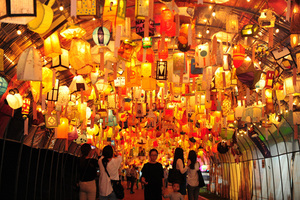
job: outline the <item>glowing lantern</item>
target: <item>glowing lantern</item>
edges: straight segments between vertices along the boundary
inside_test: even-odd
[[[92,69],[92,64],[91,66],[92,60],[90,50],[90,44],[87,42],[81,39],[73,39],[71,43],[70,52],[69,51],[70,56],[70,58],[69,56],[71,66],[76,70],[78,74],[85,74],[90,73]]]
[[[68,137],[69,127],[69,123],[67,118],[61,117],[60,119],[60,123],[57,128],[57,138],[63,139],[67,139]]]
[[[183,72],[185,72],[185,68],[186,62],[185,58],[184,53],[174,53],[173,56],[173,72],[177,74],[180,74],[183,69]]]
[[[142,39],[142,47],[145,49],[153,47],[152,46],[152,38],[150,37],[146,37]]]
[[[84,103],[80,103],[78,106],[78,111],[80,115],[79,118],[80,118],[80,122],[83,122],[86,118],[87,104],[85,101]]]
[[[98,91],[103,92],[105,91],[109,88],[109,84],[104,81],[104,79],[100,79],[96,82],[95,86],[96,85]]]
[[[300,77],[297,76],[296,80],[296,84],[294,86],[293,81],[293,77],[286,78],[284,81],[284,92],[287,96],[288,95],[296,93],[300,93]]]
[[[80,38],[82,38],[86,33],[85,29],[84,29],[77,25],[68,25],[64,27],[64,28],[60,33],[61,36],[67,39]]]
[[[159,80],[167,80],[167,61],[157,61],[156,74],[156,79]]]
[[[95,0],[77,0],[77,6],[76,15],[81,19],[91,19],[95,17],[100,17],[101,11],[102,10],[101,8],[105,5],[101,5],[101,1]]]
[[[233,54],[233,65],[237,68],[241,66],[244,61],[245,55],[245,47],[244,49],[243,45],[239,44],[235,46],[234,45]]]
[[[2,95],[6,92],[8,85],[7,81],[4,79],[6,78],[0,77],[0,97]]]
[[[166,9],[162,11],[161,15],[160,32],[162,35],[163,33],[167,34],[165,35],[170,37],[175,36],[176,32],[176,23],[174,21],[174,16],[172,12],[168,9]]]
[[[142,86],[141,88],[146,91],[151,91],[156,89],[156,79],[144,77],[141,81],[142,81],[141,86]]]
[[[47,128],[54,128],[58,126],[58,119],[56,113],[55,115],[51,115],[47,114],[45,116],[45,123]]]
[[[292,65],[293,61],[293,59],[290,51],[289,48],[285,47],[283,48],[277,49],[271,52],[274,58],[279,66],[283,67],[283,69],[290,69]]]
[[[296,48],[295,47],[300,45],[300,34],[291,34],[290,37],[290,44],[292,48]]]
[[[15,88],[16,89],[11,89],[9,92],[9,93],[6,98],[7,101],[9,106],[14,109],[18,109],[18,108],[22,107],[23,102],[22,97],[18,92],[20,92]]]
[[[151,62],[149,63],[153,63],[155,59],[155,55],[153,49],[151,48],[147,48],[146,51],[146,61]],[[141,62],[143,62],[143,55],[144,51],[143,47],[141,47],[137,54],[137,59]]]
[[[293,6],[291,20],[290,33],[295,34],[300,34],[300,27],[299,23],[300,19],[300,2],[298,1],[293,1]]]
[[[61,49],[61,54],[56,56],[52,58],[52,64],[51,69],[56,69],[54,70],[61,71],[68,70],[69,68],[69,52],[65,49]]]
[[[42,70],[42,78],[43,76],[42,83],[42,94],[46,94],[50,91],[51,91],[53,87],[52,83],[53,75],[53,71],[46,67],[43,67]],[[40,96],[40,87],[41,82],[37,81],[31,81],[30,83],[33,96],[35,102],[37,102]]]
[[[70,93],[69,88],[66,86],[60,86],[59,89],[57,104],[60,105],[67,105],[70,99],[70,95],[69,97]]]
[[[30,99],[29,98],[25,98],[23,99],[22,112],[21,111],[22,115],[26,117],[28,114],[29,116],[30,106]]]
[[[99,130],[99,126],[95,124],[94,123],[94,127],[93,128],[87,127],[87,133],[91,135],[95,135],[98,134]]]
[[[24,0],[21,2],[18,0],[12,0],[8,1],[1,1],[0,14],[0,24],[1,22],[8,23],[22,24],[26,24],[33,19],[34,19],[37,14],[36,11],[36,7],[35,0]]]
[[[268,71],[266,75],[266,79],[265,88],[272,88],[273,86],[273,81],[275,72],[273,71]]]
[[[168,57],[168,43],[164,41],[163,40],[164,45],[164,49],[158,52],[158,58],[161,59],[167,59]],[[158,42],[158,49],[160,49],[161,41],[160,39]]]
[[[68,140],[76,140],[78,137],[78,131],[76,127],[77,126],[74,126],[70,125],[69,128],[68,136]]]
[[[23,51],[19,59],[17,67],[17,78],[18,80],[31,81],[42,81],[42,65],[41,58],[40,58],[38,50],[32,47],[29,47],[31,48],[27,48],[24,52]]]
[[[87,85],[85,81],[81,75],[77,75],[79,76],[75,76],[72,81],[69,87],[69,89],[71,93],[75,91],[79,91],[88,89],[87,88]]]
[[[55,0],[50,0],[45,3],[47,4],[43,4],[39,1],[35,1],[37,2],[37,17],[30,21],[27,25],[30,30],[37,33],[42,34],[46,32],[50,27],[52,23],[53,19],[53,11],[51,8],[52,6],[55,2]]]
[[[205,44],[197,46],[195,50],[195,60],[196,64],[195,67],[198,68],[203,68],[209,66],[210,66],[210,48],[208,43]]]
[[[110,41],[110,33],[108,29],[104,27],[96,27],[98,28],[94,29],[93,34],[93,39],[96,44],[97,45],[104,46],[108,45],[108,44]]]
[[[260,13],[260,17],[258,19],[259,25],[264,28],[268,28],[273,27],[275,26],[275,22],[276,18],[272,10],[270,9],[265,9]]]
[[[245,107],[241,105],[241,100],[239,100],[238,103],[238,105],[235,109],[235,117],[238,118],[242,118],[243,116],[243,112],[244,114]]]
[[[243,37],[247,37],[254,36],[258,33],[259,29],[259,26],[256,24],[249,24],[251,25],[246,25],[242,28],[241,32],[241,36]]]
[[[44,40],[44,50],[45,56],[50,57],[56,57],[62,54],[61,48],[60,46],[60,42],[58,37],[58,33],[56,32],[54,32],[54,33]]]
[[[113,114],[113,110],[108,110],[108,121],[107,126],[117,126],[118,124],[116,118]]]
[[[4,50],[2,49],[0,49],[0,71],[4,71],[4,59],[3,61],[4,57]]]
[[[129,40],[126,40],[122,41],[119,49],[118,50],[118,54],[119,56],[127,61],[129,61],[131,57],[131,55],[133,51],[133,46],[131,41]]]
[[[238,33],[238,26],[239,28],[238,20],[238,16],[235,14],[231,14],[227,16],[226,23],[226,32],[229,33]]]
[[[230,87],[231,83],[231,75],[230,71],[223,71],[223,69],[224,68],[220,67],[216,70],[215,75],[215,88],[219,89],[228,88]],[[225,81],[224,79],[225,77]]]
[[[137,19],[143,19],[147,16],[149,16],[149,0],[136,0],[135,7],[135,15]]]
[[[152,71],[152,63],[142,63],[141,66],[141,76],[146,77],[151,77]]]

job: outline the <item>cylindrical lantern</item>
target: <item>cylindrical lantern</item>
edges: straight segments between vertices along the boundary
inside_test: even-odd
[[[61,49],[61,54],[56,56],[52,58],[52,64],[51,68],[56,70],[57,71],[63,71],[69,69],[69,51],[65,49]]]
[[[61,54],[62,54],[60,43],[57,32],[54,32],[54,33],[44,40],[44,50],[45,56],[49,57],[53,57],[52,58],[60,55]]]
[[[19,59],[17,67],[17,78],[18,80],[31,81],[42,81],[42,64],[40,56],[38,50],[32,47],[29,48],[27,48],[24,52],[23,51]]]
[[[291,20],[290,33],[295,34],[300,34],[300,27],[299,23],[300,19],[300,2],[298,1],[293,1],[293,7],[292,11]]]
[[[104,27],[96,27],[98,28],[94,29],[93,34],[93,39],[96,44],[97,45],[104,46],[108,45],[108,44],[110,41],[110,33],[108,29]]]
[[[57,128],[57,138],[60,139],[67,139],[68,137],[69,127],[69,123],[67,118],[63,117],[60,118],[60,123]]]
[[[4,79],[6,78],[0,77],[0,97],[2,95],[6,92],[8,85],[7,81]]]
[[[90,50],[90,44],[87,42],[81,39],[76,38],[72,40],[69,54],[70,56],[69,57],[71,66],[76,70],[78,74],[86,74],[91,72],[92,68],[92,60]]]
[[[245,47],[244,49],[243,45],[239,44],[235,46],[234,45],[233,54],[233,65],[237,68],[241,66],[244,61],[245,55]]]
[[[14,90],[10,90],[9,93],[6,98],[7,101],[9,106],[14,109],[18,109],[18,108],[22,107],[23,102],[22,97],[18,92],[18,90],[16,89],[12,89]]]
[[[29,98],[25,98],[23,99],[22,112],[23,117],[25,115],[26,117],[29,113],[30,109],[30,99]]]

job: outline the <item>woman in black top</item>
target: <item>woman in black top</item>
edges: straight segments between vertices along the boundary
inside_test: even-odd
[[[95,180],[97,176],[97,169],[99,168],[97,159],[89,157],[89,154],[91,150],[91,146],[86,143],[81,146],[81,154],[79,168],[79,174],[80,180],[79,184],[80,188],[80,200],[95,200],[96,198],[96,184]]]
[[[151,149],[149,153],[149,158],[150,156],[149,162],[144,165],[142,169],[142,172],[141,183],[145,185],[144,194],[144,199],[147,200],[162,200],[162,194],[163,186],[164,174],[162,164],[158,163],[156,160],[158,156],[158,151],[155,149]]]

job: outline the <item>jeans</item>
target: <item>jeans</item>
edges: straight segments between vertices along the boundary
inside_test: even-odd
[[[80,200],[95,200],[96,198],[96,183],[94,179],[93,181],[81,182],[79,182],[80,190],[79,194]]]
[[[101,196],[100,194],[99,200],[118,200],[114,192],[113,192],[107,196]]]
[[[188,199],[189,200],[198,200],[199,192],[200,188],[196,186],[193,186],[187,185]]]

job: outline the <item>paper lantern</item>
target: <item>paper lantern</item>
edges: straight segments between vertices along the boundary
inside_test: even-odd
[[[118,54],[119,56],[127,61],[130,61],[132,53],[133,53],[133,46],[131,41],[129,40],[125,40],[123,41],[122,41],[119,49],[118,50]]]
[[[146,91],[151,91],[156,89],[156,79],[144,77],[141,81],[142,81],[141,84],[141,88]]]
[[[271,9],[265,9],[261,11],[260,16],[258,19],[259,25],[264,28],[268,28],[276,26],[275,25],[275,23],[276,17]]]
[[[167,59],[168,57],[168,43],[164,41],[163,40],[164,45],[164,49],[163,49],[160,51],[158,51],[158,58],[161,59]],[[161,41],[160,39],[158,42],[158,49],[160,49]]]
[[[86,34],[86,30],[77,25],[68,25],[66,26],[65,26],[63,30],[60,33],[61,36],[67,39],[80,38],[81,38]]]
[[[99,126],[96,124],[95,123],[93,128],[87,127],[87,133],[91,135],[97,135],[99,131]]]
[[[243,45],[239,44],[235,46],[234,45],[233,54],[233,65],[237,68],[241,66],[244,61],[245,55],[245,47],[244,49]]]
[[[45,56],[50,57],[56,57],[62,54],[61,48],[60,46],[60,42],[58,37],[58,33],[56,32],[54,32],[54,33],[44,40],[44,52]]]
[[[166,36],[172,37],[176,35],[176,23],[174,21],[174,14],[168,9],[166,9],[162,11],[161,15],[160,32],[161,34],[165,33]]]
[[[167,61],[157,61],[156,72],[156,79],[159,80],[167,80]]]
[[[70,91],[68,87],[66,86],[59,86],[58,98],[57,103],[59,105],[63,106],[67,105],[70,99]]]
[[[29,115],[30,109],[30,99],[28,98],[24,98],[23,100],[22,111],[21,112],[23,116],[25,116]]]
[[[96,44],[97,45],[104,46],[108,45],[108,44],[110,41],[110,33],[108,29],[104,27],[96,27],[98,28],[94,29],[93,34],[93,39]]]
[[[32,47],[29,47],[31,48],[27,48],[24,52],[23,51],[19,59],[17,67],[17,78],[18,80],[31,81],[42,81],[42,65],[41,58],[40,58],[38,50]]]
[[[136,34],[142,37],[144,37],[145,27],[145,20],[139,19],[137,19],[136,22]],[[154,22],[151,20],[149,20],[149,36],[154,36]]]
[[[2,95],[6,92],[8,85],[7,81],[4,79],[6,78],[0,77],[0,97]]]
[[[299,25],[300,17],[300,2],[298,1],[293,1],[293,7],[291,16],[291,20],[290,33],[293,34],[300,34],[300,23]]]
[[[83,122],[86,118],[87,103],[85,102],[78,104],[78,110],[79,114],[80,122]]]
[[[152,48],[148,48],[145,50],[146,52],[146,61],[147,61],[151,63],[153,63],[155,59],[155,55],[153,50]],[[137,59],[141,62],[143,62],[143,56],[144,50],[143,47],[141,47],[137,54]]]
[[[145,19],[146,16],[149,16],[149,0],[136,0],[135,5],[136,5],[135,8],[135,17],[138,19]]]
[[[51,69],[55,69],[57,71],[61,71],[68,70],[69,68],[69,51],[68,51],[65,49],[61,49],[61,54],[56,56],[52,58],[52,64]]]
[[[278,65],[282,67],[284,69],[290,69],[292,66],[294,61],[293,60],[293,56],[292,58],[291,52],[287,47],[283,47],[285,48],[282,48],[274,50],[271,52]]]
[[[195,54],[196,68],[203,68],[209,66],[210,66],[210,48],[208,43],[206,43],[202,45],[198,45],[195,49]]]
[[[152,46],[152,38],[150,37],[146,37],[142,39],[142,47],[145,49],[153,47]]]
[[[0,72],[3,71],[4,71],[4,50],[0,48]]]
[[[73,69],[74,68],[77,72],[79,74],[86,74],[91,72],[92,68],[92,60],[90,50],[90,44],[87,42],[81,39],[77,39],[77,38],[72,40],[69,55],[70,63]]]
[[[22,24],[26,24],[30,21],[36,17],[37,13],[35,0],[22,0],[21,2],[18,0],[8,0],[10,1],[3,0],[5,1],[1,1],[0,14],[0,23],[2,22],[7,23]]]
[[[68,138],[69,126],[69,122],[67,118],[63,117],[60,118],[60,123],[57,128],[57,133],[56,137],[59,139],[66,139]]]
[[[108,121],[107,126],[112,126],[110,127],[114,126],[117,126],[118,125],[116,117],[113,115],[113,110],[108,110]]]
[[[53,87],[52,83],[53,79],[53,74],[52,70],[46,67],[43,67],[42,70],[42,78],[43,76],[42,83],[42,94],[46,94],[50,91],[51,91]],[[31,89],[35,103],[36,102],[39,100],[40,96],[40,87],[41,82],[37,81],[30,81]]]
[[[300,45],[300,34],[291,34],[290,37],[290,44],[292,48],[294,48]]]
[[[234,14],[231,14],[227,16],[226,21],[226,32],[229,33],[238,33],[239,24],[238,21],[238,15]]]
[[[58,100],[59,88],[59,79],[56,79],[55,84],[51,91],[47,94],[47,100],[50,101],[56,101]]]
[[[103,1],[95,0],[77,0],[77,6],[76,15],[81,19],[87,19],[100,18],[104,6],[104,2]]]
[[[58,119],[56,113],[55,115],[49,114],[51,115],[47,114],[45,116],[45,123],[47,128],[54,128],[58,126]]]
[[[251,25],[246,25],[242,28],[241,32],[241,36],[244,37],[249,37],[254,36],[258,33],[259,29],[259,26],[256,24],[249,24]]]
[[[243,112],[244,114],[245,107],[241,105],[241,100],[238,100],[238,105],[235,109],[235,117],[238,118],[242,118],[243,116]]]
[[[300,93],[300,77],[297,76],[296,80],[296,84],[294,85],[293,81],[293,77],[286,78],[284,81],[284,94],[286,95],[290,95],[296,93]]]
[[[173,56],[173,73],[180,74],[182,70],[184,74],[186,71],[186,66],[185,68],[186,62],[185,58],[184,53],[174,53]]]
[[[69,87],[69,89],[71,93],[75,91],[79,91],[88,89],[87,88],[87,85],[85,81],[81,75],[77,75],[79,76],[75,76],[72,81]]]
[[[142,63],[141,66],[141,76],[144,77],[151,77],[152,71],[152,63]]]
[[[275,72],[273,71],[267,71],[266,77],[265,88],[269,88],[269,89],[273,87],[273,83],[274,77]]]
[[[191,45],[188,45],[188,41],[186,37],[182,36],[179,36],[178,39],[178,45],[177,45],[179,50],[182,52],[187,52],[190,48]]]
[[[220,67],[216,70],[215,75],[215,87],[216,89],[220,89],[229,88],[231,84],[231,72],[229,71],[223,71],[223,69],[224,68]],[[225,77],[225,81],[224,79]]]
[[[50,27],[52,23],[53,19],[53,11],[51,8],[52,6],[55,2],[55,0],[50,0],[43,4],[39,1],[36,1],[37,9],[37,13],[36,17],[27,24],[28,29],[34,32],[41,34],[45,33]]]
[[[6,99],[8,103],[9,106],[13,109],[17,109],[21,107],[22,107],[23,102],[22,97],[18,92],[18,90],[16,89],[12,89],[8,92],[10,93],[6,96]]]

